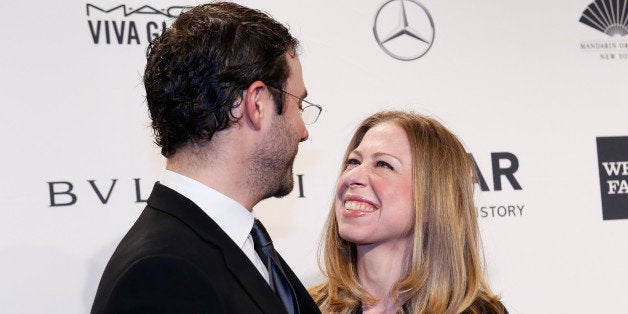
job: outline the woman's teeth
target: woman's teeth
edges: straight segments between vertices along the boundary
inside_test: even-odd
[[[370,204],[364,202],[354,201],[346,201],[344,205],[345,209],[352,211],[358,210],[361,211],[367,211],[371,212],[376,210],[376,208]]]

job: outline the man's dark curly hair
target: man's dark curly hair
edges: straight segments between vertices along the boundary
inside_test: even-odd
[[[162,155],[169,158],[180,148],[188,143],[202,143],[210,141],[215,132],[228,128],[238,119],[233,112],[239,103],[242,92],[257,80],[275,88],[282,89],[290,73],[285,53],[296,54],[298,42],[289,32],[287,28],[262,12],[232,3],[218,2],[198,6],[180,15],[172,25],[150,43],[147,52],[147,63],[144,76],[146,95],[156,142],[161,148]],[[269,89],[274,99],[279,114],[283,113],[283,94],[275,89]]]

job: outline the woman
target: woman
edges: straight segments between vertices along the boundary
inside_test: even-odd
[[[345,153],[345,164],[337,184],[335,200],[328,218],[324,243],[324,270],[328,280],[310,290],[322,313],[506,313],[505,309],[484,281],[480,249],[480,242],[473,197],[475,169],[472,161],[459,140],[437,121],[412,113],[389,111],[370,116],[359,126]]]

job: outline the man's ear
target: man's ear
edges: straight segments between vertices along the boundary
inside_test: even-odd
[[[267,103],[267,99],[265,99],[264,92],[267,88],[266,84],[261,81],[255,81],[250,85],[244,93],[242,103],[243,108],[242,109],[244,114],[246,118],[247,123],[253,128],[257,130],[261,129],[261,120],[264,114],[263,108]]]

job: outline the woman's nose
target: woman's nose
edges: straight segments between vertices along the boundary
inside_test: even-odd
[[[367,179],[366,167],[363,166],[365,165],[358,165],[351,169],[346,173],[345,182],[346,186],[357,187],[361,187],[366,185]]]

